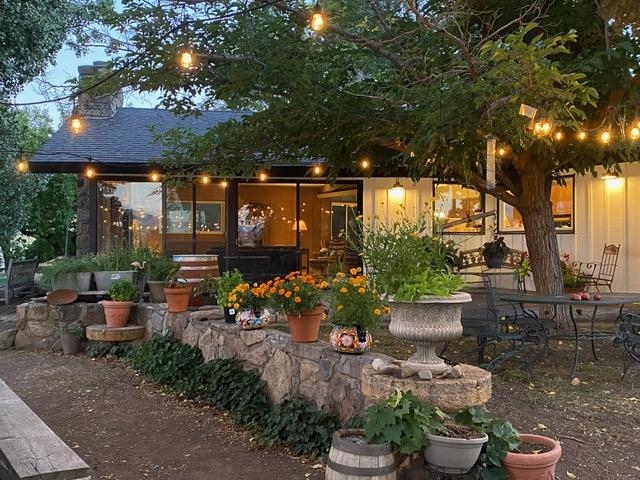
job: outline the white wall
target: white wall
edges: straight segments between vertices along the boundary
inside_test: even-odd
[[[612,180],[604,180],[598,177],[576,175],[575,186],[575,234],[558,234],[559,253],[568,253],[572,259],[588,262],[600,262],[604,243],[621,244],[613,290],[621,292],[640,292],[640,164],[622,164],[622,177]],[[366,178],[364,184],[363,211],[365,222],[371,222],[376,216],[383,220],[391,220],[403,205],[408,215],[413,216],[418,212],[432,212],[432,179],[423,179],[415,185],[409,178],[400,178],[400,182],[405,186],[405,193],[396,198],[391,190],[396,178]],[[453,239],[461,250],[477,248],[492,237],[496,217],[486,217],[485,222],[485,233],[474,235],[447,235]],[[508,246],[520,250],[527,250],[524,234],[502,234]],[[485,200],[485,211],[497,210],[497,200],[488,195]]]

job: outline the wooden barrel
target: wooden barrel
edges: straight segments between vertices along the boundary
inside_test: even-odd
[[[343,429],[335,432],[333,438],[325,473],[325,480],[396,480],[397,476],[393,453],[390,444],[368,444],[363,430],[353,429]]]
[[[218,255],[205,254],[185,255],[173,255],[173,260],[181,265],[178,274],[187,281],[192,284],[197,284],[207,275],[216,277],[220,277],[218,263]]]

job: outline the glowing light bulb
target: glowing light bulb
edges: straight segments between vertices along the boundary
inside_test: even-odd
[[[556,141],[560,141],[564,139],[564,133],[560,130],[559,130],[555,132],[554,137]]]
[[[203,175],[202,175],[200,180],[202,184],[206,184],[210,183],[210,177],[205,174]]]
[[[83,123],[82,120],[78,114],[75,114],[71,117],[70,122],[70,129],[73,133],[77,134],[81,132],[83,127]]]
[[[363,159],[360,163],[361,168],[364,169],[368,169],[370,165],[370,164],[369,160],[365,159]]]
[[[311,13],[310,24],[311,29],[317,32],[322,31],[326,26],[326,19],[323,11],[319,3],[316,3]]]
[[[227,188],[228,184],[228,181],[226,180],[222,180],[220,183],[221,187],[223,188]]]
[[[160,177],[161,178],[159,173],[155,171],[154,171],[150,173],[150,178],[152,182],[156,182],[160,181]]]
[[[90,179],[95,177],[96,176],[96,172],[94,168],[92,166],[88,166],[85,171],[85,176]]]
[[[259,180],[262,181],[266,181],[267,177],[267,174],[265,172],[261,172],[259,175]]]
[[[16,169],[18,173],[25,173],[27,172],[29,167],[28,162],[26,159],[22,158],[16,164]]]
[[[638,140],[640,137],[640,128],[636,127],[632,127],[630,131],[630,138],[633,140]]]
[[[611,135],[609,131],[605,131],[601,133],[600,137],[600,141],[605,144],[609,143],[611,139]]]
[[[577,138],[582,141],[586,139],[587,137],[587,133],[584,131],[579,131],[577,134]]]
[[[500,147],[497,151],[497,152],[499,156],[503,156],[506,155],[507,151],[506,148],[502,147]]]
[[[319,165],[315,165],[313,168],[313,173],[316,175],[320,175],[322,173],[322,169]]]
[[[179,63],[182,68],[187,69],[191,68],[194,64],[194,60],[193,55],[190,51],[185,51],[180,54],[179,61]]]

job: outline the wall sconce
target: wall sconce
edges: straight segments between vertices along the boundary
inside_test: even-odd
[[[611,180],[619,178],[619,174],[617,172],[613,171],[607,169],[600,177],[603,180]]]
[[[396,181],[390,189],[388,189],[388,196],[389,202],[403,203],[405,199],[406,190],[404,186],[400,182],[398,177]]]

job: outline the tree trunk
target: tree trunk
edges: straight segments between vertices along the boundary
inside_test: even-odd
[[[532,267],[533,277],[537,294],[563,294],[563,287],[559,251],[550,197],[551,181],[549,175],[532,168],[522,171],[522,191],[518,209],[522,216],[529,256]],[[559,310],[556,319],[558,327],[563,328],[567,326],[566,317],[563,311]],[[547,307],[542,313],[553,312],[552,307]]]

